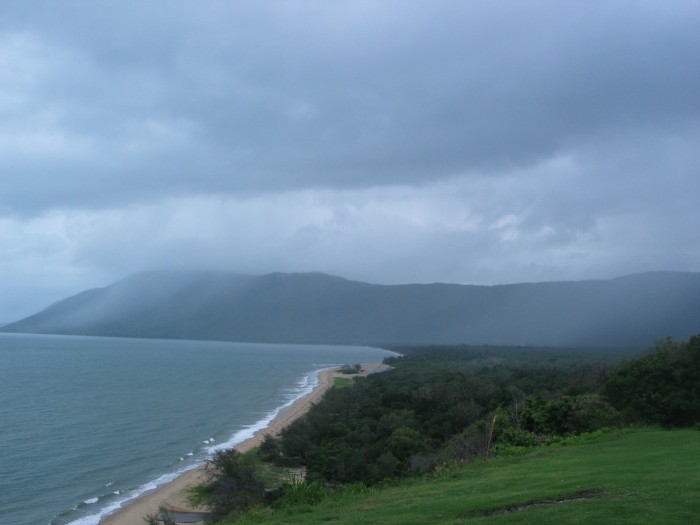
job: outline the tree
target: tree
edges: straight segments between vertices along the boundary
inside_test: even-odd
[[[233,449],[229,449],[216,452],[212,459],[207,462],[205,469],[211,480],[192,493],[191,502],[195,504],[207,504],[214,519],[222,519],[232,514],[239,514],[254,505],[262,503],[265,499],[265,485],[257,476],[253,466],[245,463],[240,453]]]
[[[275,461],[279,458],[281,453],[278,441],[271,435],[266,433],[264,436],[263,440],[259,447],[259,452],[261,457],[266,460],[271,461]]]
[[[612,405],[632,418],[648,423],[674,427],[692,426],[700,421],[700,336],[693,336],[687,343],[677,342],[670,338],[659,341],[653,351],[628,362],[614,373],[605,385],[604,394]]]

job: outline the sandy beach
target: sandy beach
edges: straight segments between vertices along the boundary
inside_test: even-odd
[[[186,501],[185,490],[200,483],[205,479],[204,466],[200,466],[151,492],[145,494],[130,502],[124,507],[105,517],[100,521],[100,525],[144,525],[144,516],[157,513],[160,507],[164,507],[170,510],[184,512],[198,510],[190,508]],[[234,446],[239,452],[246,452],[259,445],[266,434],[277,435],[280,431],[302,415],[314,404],[318,402],[333,384],[334,377],[355,377],[339,374],[338,369],[329,369],[319,373],[319,383],[314,390],[281,412],[267,427],[260,430],[252,437]],[[361,375],[388,368],[385,364],[365,364]]]

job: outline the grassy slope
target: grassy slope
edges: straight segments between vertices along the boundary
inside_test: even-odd
[[[302,507],[265,516],[264,510],[236,523],[293,524],[452,524],[463,523],[476,524],[509,523],[541,525],[567,523],[615,524],[694,523],[700,514],[700,434],[697,430],[673,431],[647,430],[605,435],[567,446],[535,449],[524,455],[472,464],[450,470],[433,479],[407,481],[399,486],[353,492],[334,496],[314,507]],[[549,504],[497,515],[483,515],[486,511],[548,499],[558,499],[589,489],[601,490],[591,499]]]

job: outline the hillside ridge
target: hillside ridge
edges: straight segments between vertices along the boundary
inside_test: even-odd
[[[135,274],[104,287],[87,290],[57,302],[31,316],[0,328],[6,332],[293,343],[380,344],[489,344],[566,346],[649,346],[662,337],[686,338],[700,331],[700,273],[652,272],[602,280],[519,283],[487,286],[443,283],[389,285],[371,284],[317,272],[301,273],[271,273],[258,276],[220,271],[154,271]]]

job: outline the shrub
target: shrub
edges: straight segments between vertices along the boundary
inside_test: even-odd
[[[230,515],[240,514],[255,505],[263,503],[266,498],[266,491],[263,482],[258,478],[254,467],[242,461],[241,454],[234,449],[217,451],[213,458],[207,462],[206,471],[210,477],[211,481],[190,491],[190,503],[199,504],[207,503],[214,519],[222,519]]]
[[[284,484],[282,488],[282,496],[278,501],[277,505],[284,508],[292,508],[302,506],[315,505],[322,501],[326,495],[328,491],[321,483],[315,482],[310,483],[302,480],[294,479]]]
[[[629,418],[648,423],[672,427],[682,427],[691,426],[700,421],[700,336],[694,336],[686,343],[679,343],[669,338],[658,342],[655,351],[628,362],[611,376],[604,388],[604,394],[613,406],[624,413]]]

